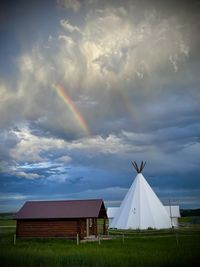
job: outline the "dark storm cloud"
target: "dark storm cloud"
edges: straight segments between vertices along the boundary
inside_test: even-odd
[[[0,81],[0,161],[2,200],[0,209],[14,208],[14,201],[21,203],[26,199],[55,197],[60,198],[103,197],[109,201],[119,201],[123,198],[135,175],[130,164],[131,160],[148,160],[144,175],[161,197],[166,198],[166,191],[172,192],[174,198],[178,197],[183,205],[197,205],[197,197],[189,202],[189,197],[196,196],[199,189],[199,142],[200,130],[199,121],[200,111],[199,72],[200,64],[199,55],[200,5],[198,1],[77,1],[57,1],[16,1],[11,4],[10,0],[2,4],[0,32],[2,36],[1,51],[2,55]],[[53,85],[58,82],[63,85],[65,92],[69,95],[90,128],[91,136],[86,136],[67,105],[56,92]]]
[[[192,70],[182,69],[182,65],[191,63],[190,55],[180,62],[179,59],[168,60],[168,65],[165,66],[166,62],[161,62],[156,70],[152,70],[147,74],[138,65],[135,71],[138,77],[127,82],[124,79],[115,84],[109,82],[109,77],[105,75],[105,79],[99,83],[93,84],[94,92],[83,92],[83,95],[90,94],[96,103],[94,107],[94,116],[91,116],[91,106],[86,106],[81,110],[86,116],[94,134],[102,133],[117,132],[121,129],[140,131],[146,131],[152,127],[157,128],[168,126],[173,126],[180,121],[176,122],[172,113],[177,113],[177,118],[181,121],[185,114],[192,119],[186,108],[185,112],[183,102],[188,101],[188,98],[181,95],[180,81],[185,73],[188,78],[193,72],[193,65],[191,65]],[[120,1],[99,1],[94,1],[93,6],[102,10],[99,17],[104,16],[104,12],[113,15],[114,21],[121,18],[126,19],[130,23],[130,27],[136,27],[136,32],[144,30],[144,37],[146,33],[142,26],[143,19],[148,27],[157,27],[156,23],[170,18],[174,16],[177,20],[175,27],[180,24],[177,32],[189,46],[189,53],[193,53],[196,41],[192,29],[199,28],[195,13],[192,17],[191,10],[198,8],[197,3],[193,2],[188,5],[182,2],[181,9],[179,4],[160,2],[148,2],[128,1],[124,3]],[[46,91],[45,87],[51,87],[51,84],[42,84],[31,75],[27,72],[29,84],[25,82],[24,89],[24,95],[11,97],[7,101],[8,105],[4,106],[7,116],[2,123],[12,123],[21,119],[31,121],[36,121],[39,128],[44,129],[44,132],[49,132],[56,136],[67,138],[71,138],[76,133],[73,129],[62,127],[68,119],[69,121],[68,125],[73,123],[62,107],[59,99],[55,101],[56,96],[50,90]],[[21,58],[20,64],[37,71],[41,67],[41,73],[36,74],[41,76],[43,65],[45,74],[41,79],[51,79],[52,74],[59,77],[63,76],[63,71],[59,71],[63,64],[56,66],[57,70],[50,71],[50,67],[55,67],[54,53],[58,54],[58,49],[63,50],[64,55],[69,57],[76,61],[73,53],[79,53],[79,64],[84,61],[83,56],[80,57],[79,48],[83,45],[82,42],[73,48],[73,43],[67,43],[66,49],[64,43],[56,49],[52,48],[53,43],[50,40],[49,49],[44,49],[39,43],[39,48],[35,49],[29,54]],[[131,44],[126,47],[126,56],[123,60],[123,52],[125,48],[121,45],[118,50],[108,54],[104,53],[92,61],[94,65],[96,64],[107,68],[108,73],[114,70],[110,67],[119,68],[121,64],[116,62],[119,60],[126,61],[128,56],[132,52]],[[130,111],[127,108],[122,95],[120,91],[125,91],[129,99],[130,105],[134,106],[136,112],[134,120],[130,115]],[[171,100],[171,92],[179,83],[177,91],[173,93],[175,99],[183,105],[179,107],[174,106],[171,113],[167,106],[175,104]],[[79,87],[84,87],[80,84],[82,79],[70,89],[76,101],[78,101],[77,95],[80,91]],[[189,107],[194,112],[193,106],[195,106],[197,101],[195,98],[198,92],[195,92],[194,98]],[[74,73],[78,78],[81,72],[83,77],[86,66],[84,62],[80,72]],[[167,37],[179,42],[179,37],[174,37],[167,32]],[[182,28],[182,18],[187,11],[188,18],[184,20],[184,27]],[[169,27],[170,33],[172,25],[166,23],[166,29],[163,25],[164,32]],[[138,53],[146,52],[143,42],[139,46],[143,47]],[[173,64],[178,66],[179,71],[174,73],[173,68]],[[30,83],[35,83],[35,88],[28,89]],[[114,90],[105,90],[105,85],[114,88]],[[143,38],[137,33],[132,40],[134,43],[134,38]],[[57,119],[58,114],[62,114],[59,122]],[[22,68],[22,76],[20,80],[24,80],[23,74],[24,70]],[[98,13],[94,14],[94,22]],[[153,51],[154,54],[160,50],[159,46],[157,51]],[[109,23],[109,14],[106,19]],[[99,124],[96,123],[96,118],[98,118]],[[135,125],[136,119],[140,122]],[[168,51],[173,53],[173,48]],[[127,8],[133,5],[133,9]],[[147,19],[148,15],[147,11],[149,11],[149,19]],[[106,26],[106,24],[100,24],[100,26]],[[157,111],[157,105],[161,110]],[[192,88],[186,89],[191,92]],[[11,112],[8,107],[12,106]],[[80,29],[75,26],[69,26],[75,28]],[[37,3],[33,6],[40,6]],[[27,5],[23,7],[27,10]],[[119,20],[120,24],[124,20]],[[175,30],[172,34],[177,34]],[[44,65],[44,61],[49,63]],[[189,33],[190,38],[186,37]],[[118,55],[119,50],[122,54]],[[139,11],[134,13],[135,9]],[[60,64],[63,60],[58,61]]]

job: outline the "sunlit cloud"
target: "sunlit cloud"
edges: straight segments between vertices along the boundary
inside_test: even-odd
[[[60,23],[63,28],[67,31],[71,33],[76,32],[80,33],[81,35],[81,30],[76,26],[74,26],[71,24],[66,20],[61,20]]]
[[[2,17],[2,26],[9,34],[2,37],[3,54],[0,69],[0,157],[1,188],[3,192],[29,196],[35,198],[26,192],[40,190],[37,196],[47,198],[48,194],[57,198],[81,198],[100,196],[113,203],[119,203],[132,178],[131,160],[147,160],[146,174],[162,197],[166,188],[171,191],[174,187],[177,196],[179,187],[189,192],[187,197],[191,196],[195,186],[199,187],[198,179],[199,167],[199,112],[199,43],[199,7],[195,1],[178,5],[169,1],[161,1],[157,4],[143,1],[58,0],[47,4],[37,3],[31,6],[22,2],[18,3],[19,7],[12,6],[1,7],[6,17],[10,17],[8,13],[12,15],[12,26]],[[45,8],[46,16],[37,17]],[[18,10],[22,10],[28,16],[21,16]],[[180,202],[186,206],[187,199]]]

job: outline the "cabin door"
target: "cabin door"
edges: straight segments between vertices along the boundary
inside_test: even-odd
[[[94,231],[94,219],[92,218],[87,218],[86,221],[86,236],[90,236],[95,234]]]
[[[86,237],[87,237],[94,234],[93,231],[92,225],[94,225],[90,223],[92,222],[90,221],[93,219],[87,218],[80,221],[80,232],[81,238]]]

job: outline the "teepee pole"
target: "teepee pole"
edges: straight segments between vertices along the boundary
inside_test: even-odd
[[[137,163],[134,161],[132,161],[132,164],[137,172],[138,173],[139,173],[139,169]]]
[[[139,168],[138,164],[134,161],[131,161],[133,166],[134,166],[134,169],[138,172],[136,173],[141,173],[144,168],[146,164],[147,163],[142,161]]]

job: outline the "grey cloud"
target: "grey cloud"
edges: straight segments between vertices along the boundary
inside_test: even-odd
[[[64,8],[68,9],[72,9],[74,12],[78,12],[81,8],[81,1],[75,0],[57,0],[57,4]]]
[[[2,131],[0,134],[0,159],[3,160],[9,159],[11,155],[9,153],[10,149],[11,149],[16,146],[16,145],[18,142],[19,141],[17,137],[12,130],[8,131]]]
[[[17,169],[21,175],[20,182],[29,175],[42,177],[36,181],[43,184],[50,182],[55,185],[65,183],[80,191],[79,196],[95,196],[95,189],[109,187],[105,194],[99,189],[99,194],[108,197],[109,193],[114,195],[113,201],[122,197],[113,192],[112,187],[126,188],[133,174],[129,162],[133,159],[139,160],[146,159],[148,163],[145,172],[150,176],[157,175],[168,182],[172,188],[178,180],[181,187],[180,177],[184,174],[190,177],[190,172],[199,170],[199,117],[200,113],[199,72],[199,1],[184,2],[160,1],[102,1],[80,1],[57,1],[67,8],[57,22],[61,20],[65,23],[65,30],[60,24],[56,32],[46,33],[40,41],[33,41],[31,46],[23,46],[16,60],[17,71],[12,83],[0,76],[0,126],[2,130],[0,144],[1,172],[7,170],[12,176]],[[88,124],[91,131],[91,137],[85,135],[72,112],[53,87],[54,83],[60,83]],[[190,182],[185,177],[183,183],[184,188],[189,188]],[[197,184],[198,177],[191,179],[191,187]],[[69,16],[69,9],[80,12]],[[86,191],[91,184],[91,192]],[[162,186],[157,179],[155,184]],[[55,190],[65,190],[59,187]]]
[[[17,171],[19,172],[15,172],[15,175],[19,177],[21,177],[27,179],[34,179],[32,180],[36,179],[41,178],[37,173],[27,172]]]
[[[12,124],[13,122],[26,120],[33,121],[42,130],[53,135],[67,138],[71,136],[80,137],[81,133],[79,127],[74,121],[72,115],[65,107],[52,88],[52,84],[59,79],[66,87],[66,92],[69,92],[85,116],[94,133],[107,133],[111,131],[117,132],[120,128],[133,131],[133,124],[137,122],[131,118],[131,112],[127,108],[122,95],[117,95],[117,91],[126,93],[133,107],[140,124],[136,124],[139,131],[146,131],[151,128],[165,127],[166,123],[172,123],[167,126],[178,123],[172,113],[180,112],[180,120],[189,115],[188,108],[193,112],[195,100],[188,102],[188,107],[182,105],[179,110],[177,104],[168,111],[168,106],[175,104],[169,99],[170,103],[167,103],[167,93],[162,96],[164,89],[159,88],[165,83],[167,87],[171,77],[175,81],[170,83],[170,88],[180,82],[175,77],[173,71],[174,66],[178,67],[176,75],[180,77],[184,74],[179,67],[185,61],[190,61],[190,53],[193,47],[193,43],[189,43],[184,33],[189,31],[191,24],[190,19],[186,21],[188,25],[181,28],[182,23],[179,19],[179,12],[176,17],[170,16],[166,17],[158,16],[158,6],[147,15],[138,7],[138,12],[144,15],[131,22],[132,12],[141,4],[135,2],[133,9],[127,10],[127,4],[117,6],[112,1],[107,6],[98,10],[92,15],[88,15],[87,22],[81,29],[85,36],[76,43],[73,38],[66,35],[51,38],[47,41],[49,49],[43,48],[39,42],[30,52],[21,56],[18,62],[21,73],[19,79],[17,93],[12,94],[4,101],[2,109],[6,110],[2,123]],[[90,94],[96,104],[93,112],[91,112],[92,107],[86,102],[80,106],[79,97],[80,92],[86,99]],[[89,54],[96,53],[93,47],[104,49],[99,54],[91,59]],[[94,66],[99,64],[102,73],[98,73]],[[160,76],[160,67],[167,77],[163,82],[163,74]],[[162,105],[161,110],[156,109],[159,101]],[[181,102],[188,100],[180,97]],[[100,119],[96,126],[96,117]],[[75,24],[73,29],[80,29]],[[94,72],[90,72],[89,64]],[[118,75],[110,76],[110,72]],[[92,47],[86,49],[86,44]],[[149,9],[147,4],[145,9]],[[160,44],[155,44],[159,40]],[[146,112],[146,116],[141,115]]]

